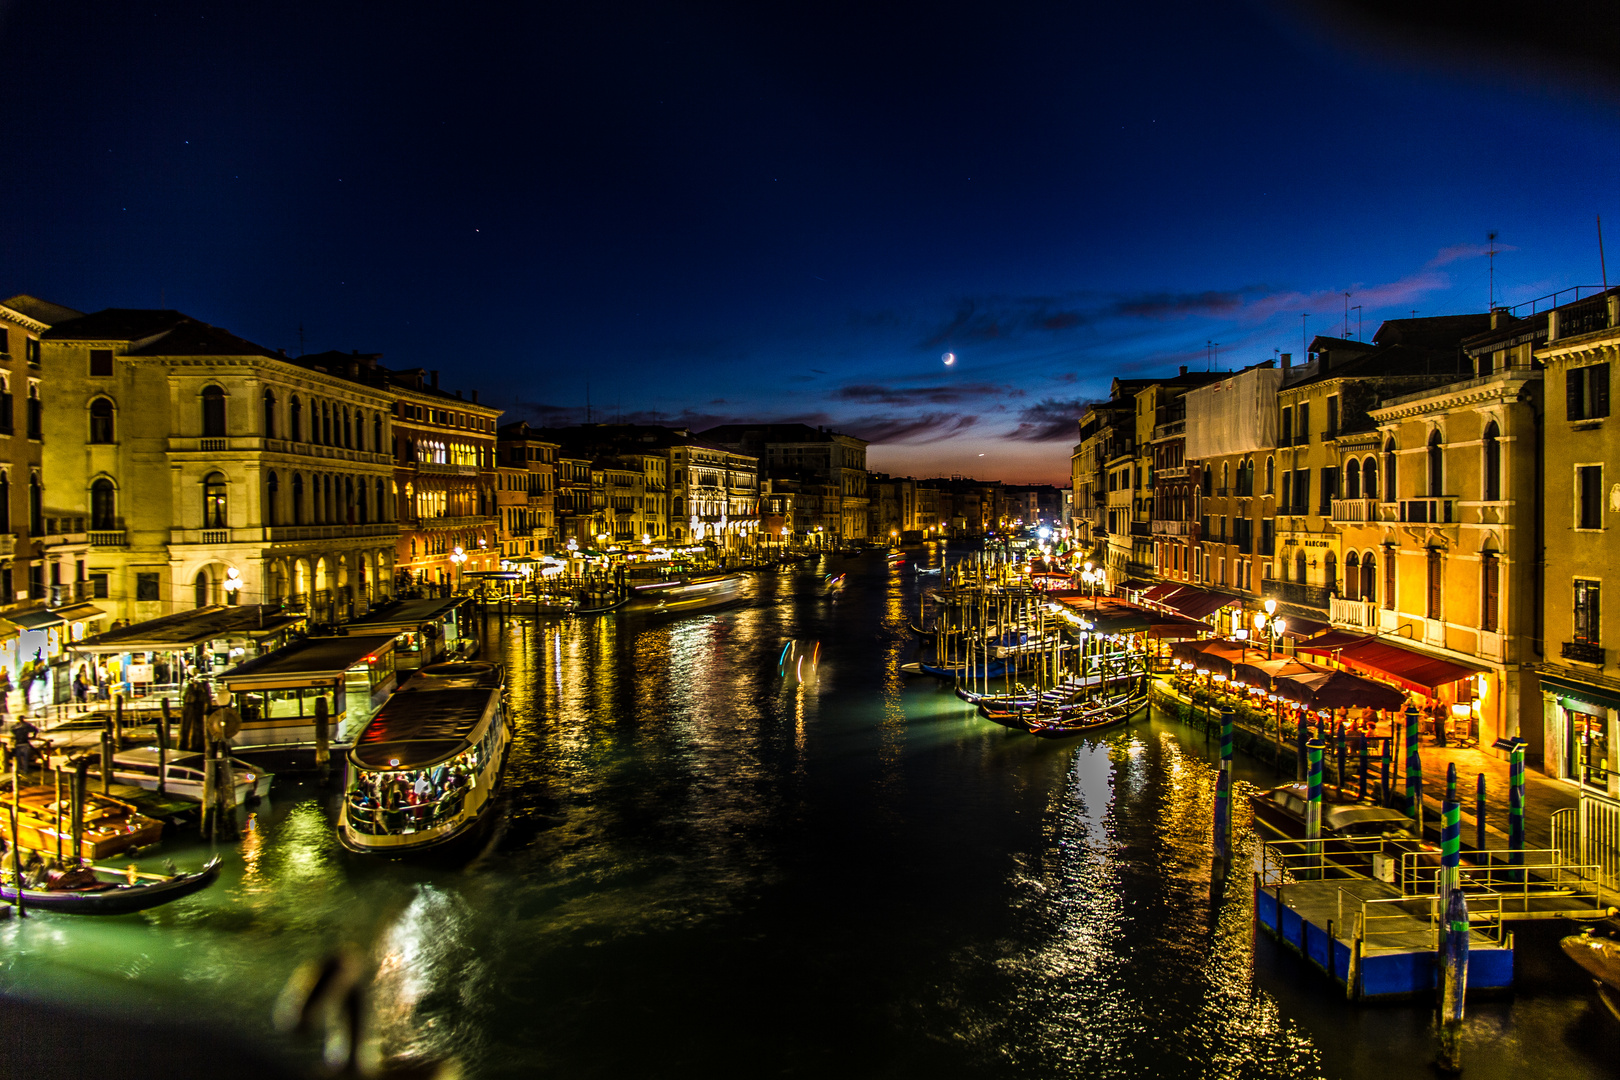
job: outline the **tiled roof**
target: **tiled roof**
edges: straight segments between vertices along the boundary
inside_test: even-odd
[[[20,294],[2,302],[4,306],[40,323],[52,325],[80,317],[83,313],[70,308],[50,303],[26,294]]]
[[[279,359],[286,359],[274,351],[241,338],[227,331],[194,320],[186,319],[169,331],[139,347],[129,350],[129,356],[261,356]]]
[[[55,325],[43,335],[43,340],[60,341],[135,341],[145,339],[172,329],[190,318],[179,312],[170,310],[109,308]]]

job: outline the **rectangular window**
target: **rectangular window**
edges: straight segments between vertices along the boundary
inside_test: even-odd
[[[156,601],[160,600],[159,587],[160,574],[153,572],[142,572],[136,574],[136,601]]]
[[[1566,373],[1567,417],[1570,421],[1601,418],[1609,416],[1609,363],[1604,363],[1569,369]]]
[[[1576,467],[1577,527],[1583,529],[1601,529],[1603,525],[1603,498],[1602,465]]]
[[[1292,408],[1284,407],[1281,412],[1281,418],[1279,431],[1281,446],[1288,446],[1292,444]]]
[[[1327,425],[1324,438],[1333,438],[1337,436],[1339,426],[1340,398],[1336,396],[1332,396],[1327,399]]]
[[[1339,472],[1335,469],[1330,468],[1323,470],[1321,478],[1321,487],[1319,507],[1319,513],[1323,516],[1329,516],[1331,512],[1331,502],[1338,497],[1338,489]]]
[[[1392,611],[1396,610],[1396,556],[1394,548],[1386,546],[1384,550],[1384,578],[1383,587],[1384,609]]]
[[[1282,478],[1282,488],[1279,506],[1285,512],[1292,508],[1293,501],[1292,496],[1293,472],[1284,471]]]
[[[89,576],[89,580],[92,598],[99,599],[107,599],[109,594],[108,585],[108,575],[104,573],[94,573]]]
[[[26,360],[29,366],[38,368],[41,361],[41,348],[40,343],[37,339],[31,338],[26,338],[25,343]]]
[[[1274,519],[1268,519],[1262,521],[1261,547],[1260,554],[1267,557],[1275,555],[1275,542]]]
[[[1311,435],[1309,407],[1309,402],[1301,402],[1298,407],[1297,423],[1298,429],[1298,436],[1294,442],[1300,444],[1308,443]]]
[[[111,350],[103,349],[91,349],[90,354],[90,367],[89,374],[93,377],[113,376],[113,354]]]
[[[1294,476],[1292,512],[1296,514],[1304,514],[1308,512],[1309,503],[1311,470],[1295,470]]]
[[[1496,554],[1487,553],[1482,556],[1482,629],[1492,632],[1499,631],[1499,564]]]
[[[9,329],[0,326],[0,355],[9,355],[10,350],[9,341]],[[10,597],[6,596],[5,601],[10,603]]]
[[[1437,549],[1430,548],[1427,552],[1427,617],[1436,620],[1441,618],[1443,587],[1443,566],[1442,553]]]
[[[1573,636],[1576,641],[1595,644],[1601,641],[1600,608],[1600,582],[1589,580],[1575,580],[1574,585],[1574,600],[1573,604],[1574,626]]]

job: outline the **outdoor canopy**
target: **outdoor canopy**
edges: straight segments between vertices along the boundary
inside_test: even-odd
[[[1317,671],[1297,674],[1279,675],[1273,683],[1275,693],[1315,710],[1329,710],[1364,707],[1378,711],[1397,711],[1405,704],[1405,695],[1392,687],[1343,671]]]
[[[1485,670],[1477,666],[1432,656],[1404,647],[1384,638],[1353,634],[1343,631],[1332,631],[1297,646],[1299,652],[1333,657],[1348,667],[1392,681],[1410,690],[1429,696],[1439,687],[1465,679]]]

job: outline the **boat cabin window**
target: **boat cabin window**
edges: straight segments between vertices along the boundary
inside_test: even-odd
[[[329,718],[335,723],[346,707],[346,697],[343,686],[334,687],[274,688],[243,691],[237,693],[239,711],[246,722],[281,719],[306,718],[314,720],[317,699],[326,698]]]

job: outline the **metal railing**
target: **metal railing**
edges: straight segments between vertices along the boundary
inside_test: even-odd
[[[1478,891],[1498,896],[1498,910],[1507,915],[1530,916],[1533,901],[1569,901],[1563,908],[1596,911],[1599,902],[1596,877],[1600,867],[1570,860],[1557,847],[1545,849],[1498,849],[1469,853],[1469,863],[1459,866],[1459,883],[1468,896],[1471,920],[1475,917],[1474,897]],[[1437,896],[1442,869],[1436,852],[1403,852],[1397,885],[1405,896]],[[1544,902],[1541,913],[1551,918],[1562,913]],[[1517,864],[1508,862],[1515,853],[1523,860]]]
[[[1340,523],[1360,523],[1376,521],[1376,500],[1361,498],[1331,499],[1330,514],[1332,521]]]
[[[1330,619],[1333,623],[1360,628],[1370,628],[1377,624],[1377,605],[1371,601],[1344,598],[1333,596],[1330,600],[1329,607]]]
[[[1593,884],[1611,892],[1620,891],[1620,801],[1583,790],[1576,807],[1555,810],[1551,820],[1553,844],[1570,863],[1594,867]]]
[[[1455,524],[1461,523],[1456,506],[1458,496],[1440,496],[1401,500],[1399,520],[1404,523]]]

